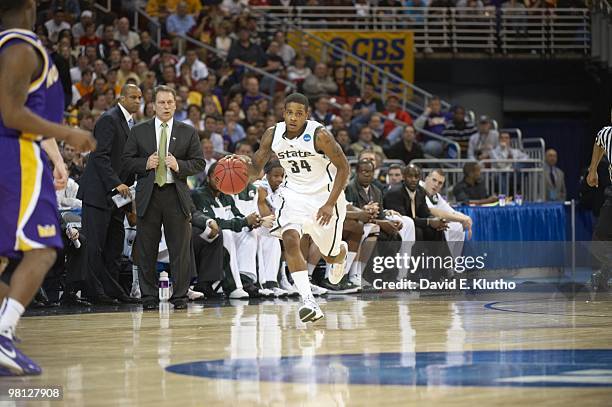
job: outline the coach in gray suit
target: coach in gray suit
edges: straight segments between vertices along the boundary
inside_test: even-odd
[[[135,246],[137,263],[140,267],[139,277],[144,309],[156,308],[158,304],[158,296],[156,262],[161,234],[161,226],[163,225],[170,256],[170,270],[174,283],[173,295],[171,299],[176,309],[186,308],[191,266],[191,210],[193,205],[186,181],[187,177],[196,174],[204,169],[205,163],[197,132],[194,128],[173,119],[176,108],[175,91],[170,87],[160,86],[155,89],[154,97],[156,117],[133,127],[126,143],[123,158],[126,171],[138,175],[138,181],[136,189],[137,231]]]
[[[557,161],[557,152],[553,149],[548,149],[545,154],[544,175],[545,181],[546,201],[565,201],[566,197],[566,193],[565,176],[562,170],[556,167]]]

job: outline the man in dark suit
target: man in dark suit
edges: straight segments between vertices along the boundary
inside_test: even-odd
[[[417,241],[445,241],[444,235],[443,231],[447,228],[447,222],[443,220],[435,218],[431,213],[426,202],[426,191],[419,184],[421,173],[420,168],[415,165],[411,164],[404,168],[404,181],[388,190],[384,197],[384,208],[397,211],[403,216],[407,216],[413,219],[415,226],[415,235]]]
[[[186,181],[187,177],[196,174],[204,169],[205,163],[197,132],[193,127],[173,120],[176,109],[176,93],[174,89],[164,86],[158,86],[155,90],[154,100],[156,115],[154,119],[139,124],[132,129],[125,146],[123,158],[126,171],[139,177],[136,189],[137,235],[135,244],[136,254],[136,262],[139,266],[139,280],[145,309],[157,308],[158,300],[156,262],[161,234],[161,229],[163,225],[170,258],[170,273],[174,283],[173,295],[171,299],[176,309],[186,309],[190,277],[192,272],[191,241],[191,215],[193,204]]]
[[[412,249],[412,253],[423,253],[427,256],[438,256],[443,259],[451,255],[443,233],[448,228],[448,221],[436,218],[431,213],[426,202],[426,191],[418,185],[421,177],[421,171],[418,166],[411,164],[404,168],[404,181],[388,190],[383,199],[385,209],[395,210],[404,216],[411,217],[414,223],[416,242]],[[432,269],[427,277],[434,280],[445,277],[445,270]],[[426,268],[422,268],[419,272],[420,275]],[[438,243],[423,243],[425,242],[440,242]]]
[[[134,178],[123,172],[122,155],[124,146],[134,122],[133,115],[140,107],[142,93],[136,85],[126,85],[122,88],[118,104],[103,114],[96,123],[93,133],[100,148],[91,154],[81,179],[77,197],[83,201],[82,217],[83,233],[88,239],[83,266],[87,268],[86,273],[90,275],[88,294],[94,303],[103,304],[118,303],[114,298],[122,302],[137,302],[129,298],[118,282],[119,274],[119,261],[123,249],[124,235],[124,209],[116,207],[111,198],[116,192],[126,197],[129,193],[128,185],[132,184]]]

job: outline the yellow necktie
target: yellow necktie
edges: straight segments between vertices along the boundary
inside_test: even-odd
[[[156,169],[155,179],[155,183],[161,187],[165,185],[167,181],[167,168],[165,163],[165,159],[167,154],[167,123],[162,123],[161,128],[162,126],[158,150],[159,163]]]

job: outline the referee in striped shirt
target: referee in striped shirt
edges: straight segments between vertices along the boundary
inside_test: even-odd
[[[587,182],[590,187],[598,187],[598,177],[597,168],[604,155],[607,155],[609,163],[609,174],[611,182],[612,180],[612,126],[608,126],[603,128],[598,132],[593,149],[592,158],[587,177]],[[610,270],[612,267],[610,256],[612,253],[612,244],[604,243],[593,243],[593,251],[598,260],[602,263],[602,269],[593,275],[592,279],[593,287],[598,291],[608,291],[609,287],[608,283]],[[609,185],[604,192],[605,199],[601,209],[599,218],[594,230],[593,237],[593,241],[601,241],[612,242],[612,185]]]

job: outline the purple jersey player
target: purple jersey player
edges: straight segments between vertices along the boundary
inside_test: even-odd
[[[64,140],[78,149],[85,151],[95,149],[95,141],[88,132],[60,125],[63,111],[63,93],[57,70],[37,36],[29,30],[34,26],[36,11],[36,0],[0,0],[0,17],[4,31],[0,32],[0,148],[2,155],[0,162],[0,259],[0,267],[7,264],[7,259],[18,264],[7,283],[4,277],[0,284],[0,375],[25,375],[40,374],[41,368],[14,346],[14,332],[20,317],[40,286],[46,273],[55,261],[56,250],[62,246],[52,174],[47,157],[56,165],[56,176],[63,178],[65,171],[55,140]]]

